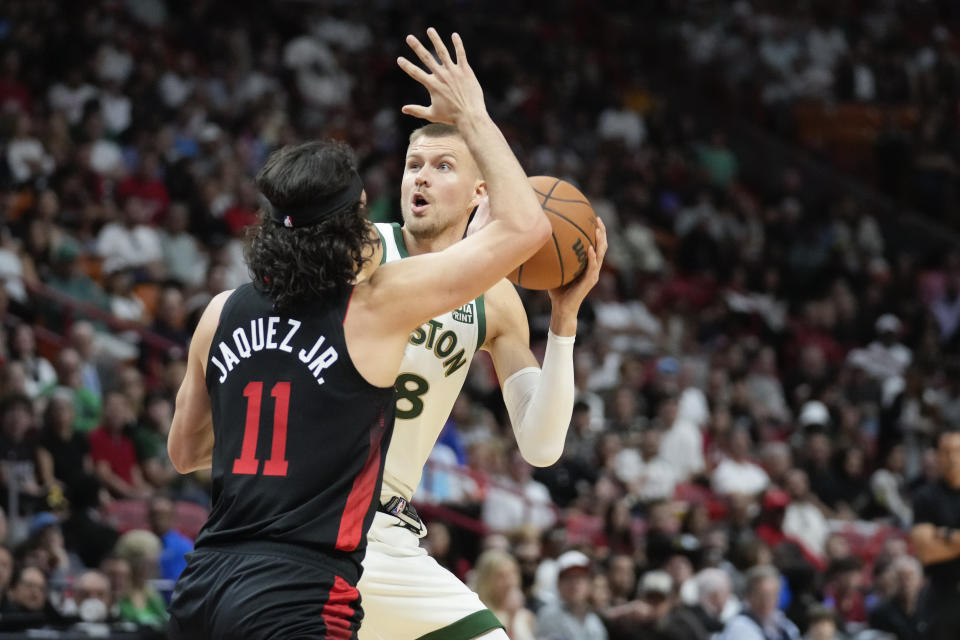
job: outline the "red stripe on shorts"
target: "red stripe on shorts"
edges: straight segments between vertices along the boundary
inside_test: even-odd
[[[366,516],[372,500],[380,470],[381,456],[381,442],[385,427],[382,409],[370,432],[370,444],[368,457],[361,471],[355,479],[347,499],[341,520],[335,549],[342,551],[354,551],[358,546],[361,540],[363,521]]]
[[[352,604],[356,601],[359,596],[357,589],[349,584],[341,576],[335,576],[334,584],[329,593],[329,597],[322,610],[321,615],[327,630],[326,640],[351,640],[353,636],[352,619],[355,614],[355,610]]]

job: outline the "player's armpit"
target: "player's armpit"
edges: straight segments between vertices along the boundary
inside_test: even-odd
[[[527,316],[521,301],[513,285],[504,278],[488,291],[484,296],[487,318],[488,336],[482,348],[490,353],[501,387],[508,378],[524,368],[533,367],[539,368],[540,364],[530,350],[529,341],[529,328]]]

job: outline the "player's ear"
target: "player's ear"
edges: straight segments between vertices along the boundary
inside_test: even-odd
[[[485,181],[479,179],[475,185],[474,196],[471,201],[472,208],[478,206],[483,197],[487,196],[487,189]]]

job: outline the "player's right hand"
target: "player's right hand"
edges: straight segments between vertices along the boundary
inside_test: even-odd
[[[430,106],[404,105],[401,110],[405,114],[435,122],[457,125],[465,119],[487,116],[482,89],[474,73],[468,64],[462,41],[456,32],[451,36],[456,55],[456,61],[452,60],[449,52],[436,30],[431,27],[426,31],[436,51],[436,59],[414,35],[408,35],[406,41],[430,73],[403,57],[398,58],[398,65],[411,77],[423,85],[429,91],[431,102]]]

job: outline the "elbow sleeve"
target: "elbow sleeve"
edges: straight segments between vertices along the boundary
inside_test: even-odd
[[[550,332],[542,368],[528,367],[513,374],[503,384],[504,399],[521,454],[532,465],[542,467],[554,464],[562,453],[574,403],[573,352],[575,336],[561,337]]]

